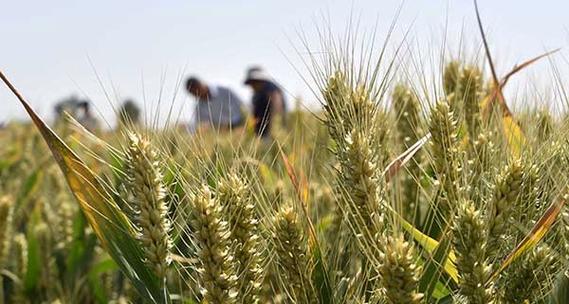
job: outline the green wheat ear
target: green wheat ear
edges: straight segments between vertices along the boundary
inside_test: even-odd
[[[337,72],[329,78],[327,86],[323,91],[323,95],[326,102],[324,108],[329,134],[336,143],[335,153],[340,165],[337,189],[340,193],[339,204],[341,209],[348,217],[349,223],[356,228],[358,236],[364,234],[374,236],[382,221],[382,182],[379,173],[388,154],[386,144],[388,133],[387,128],[382,125],[382,114],[364,86],[349,83],[345,74],[341,72]],[[367,243],[374,243],[370,238],[366,238]]]
[[[421,107],[418,99],[416,95],[412,90],[412,89],[403,84],[399,84],[394,88],[392,96],[393,106],[397,116],[397,128],[399,136],[399,142],[403,145],[403,149],[407,149],[417,141],[420,137],[421,132],[420,125],[421,127],[420,115]]]
[[[555,127],[554,120],[549,111],[545,110],[538,111],[537,124],[536,128],[537,130],[537,138],[539,143],[546,142],[551,136]]]
[[[326,116],[326,124],[332,138],[338,141],[342,141],[346,130],[351,130],[351,123],[350,119],[351,113],[351,108],[349,104],[350,97],[352,94],[351,89],[347,82],[345,74],[337,70],[328,80],[327,86],[322,93],[325,101],[324,108],[324,112]]]
[[[201,291],[205,301],[213,304],[236,303],[238,293],[236,290],[237,278],[235,266],[235,262],[230,250],[230,234],[228,223],[222,219],[223,209],[219,201],[214,198],[208,186],[204,184],[201,189],[191,198],[192,202],[192,216],[191,225],[194,232],[198,250],[198,256],[201,266],[198,271],[201,279],[202,291]]]
[[[431,145],[431,155],[434,171],[437,175],[437,179],[443,191],[443,196],[439,203],[442,214],[448,214],[454,207],[452,202],[457,202],[460,196],[461,188],[459,179],[461,175],[461,171],[460,154],[457,136],[457,125],[452,112],[448,103],[441,101],[436,104],[431,110],[429,129],[432,136]]]
[[[519,160],[513,162],[504,168],[498,177],[494,186],[492,197],[489,203],[488,226],[487,257],[493,259],[499,251],[507,234],[510,219],[513,211],[513,207],[518,199],[522,187],[523,169],[521,162]]]
[[[23,282],[27,273],[28,267],[28,245],[26,237],[23,233],[18,233],[14,238],[13,258],[14,264],[14,271]],[[26,303],[26,298],[25,289],[23,285],[17,284],[13,293],[10,298],[12,303]]]
[[[461,200],[458,207],[456,215],[453,222],[453,244],[456,256],[456,264],[459,275],[459,282],[460,294],[468,300],[468,303],[477,304],[481,304],[490,303],[492,298],[492,291],[490,287],[485,286],[486,280],[489,276],[491,270],[486,261],[486,236],[485,223],[483,215],[475,206],[471,201]]]
[[[293,298],[299,303],[312,303],[314,300],[314,294],[309,274],[309,260],[307,252],[307,242],[303,234],[301,226],[299,222],[297,214],[291,205],[284,205],[276,215],[273,220],[273,239],[275,243],[278,265],[283,274],[284,284],[290,287]]]
[[[369,228],[377,228],[374,213],[376,213],[381,205],[380,200],[380,181],[377,173],[380,169],[377,164],[377,155],[373,153],[370,138],[365,132],[361,132],[357,130],[353,130],[347,137],[345,141],[346,145],[341,161],[342,167],[343,185],[349,192],[349,197],[345,203],[349,206],[348,209],[355,222]]]
[[[397,117],[397,128],[399,136],[399,143],[403,145],[403,150],[407,149],[419,140],[419,134],[422,134],[420,115],[420,105],[417,97],[410,88],[401,84],[395,87],[392,96],[393,104]],[[418,181],[421,174],[421,169],[419,165],[421,161],[421,154],[419,150],[414,157],[414,161],[409,162],[406,167],[407,171],[402,174],[402,192],[401,190],[404,211],[405,215],[410,219],[414,214],[419,220],[420,216],[417,206],[420,188]]]
[[[554,279],[551,274],[556,272],[555,268],[559,267],[556,262],[555,254],[548,246],[542,245],[537,247],[532,251],[528,253],[521,259],[513,263],[504,275],[504,287],[500,291],[502,294],[502,301],[505,303],[525,303],[526,300],[529,303],[535,303],[543,299],[544,295],[543,291],[548,292],[552,288]]]
[[[480,174],[484,172],[488,172],[493,166],[493,161],[492,157],[495,155],[496,149],[495,144],[493,140],[493,135],[491,131],[484,131],[480,132],[472,142],[472,146],[470,151],[470,159],[474,162],[472,166],[474,171]]]
[[[481,126],[480,105],[480,101],[483,88],[483,81],[481,72],[476,66],[467,66],[462,69],[459,74],[457,92],[455,97],[462,101],[464,113],[464,117],[471,140],[475,140],[479,134]]]
[[[8,196],[0,197],[0,268],[2,268],[7,258],[10,251],[10,247],[12,240],[12,230],[13,210],[11,198]]]
[[[423,295],[417,292],[418,282],[422,270],[415,264],[416,256],[412,244],[405,241],[402,235],[394,237],[390,236],[381,241],[385,244],[383,253],[380,258],[381,262],[379,272],[384,293],[388,303],[397,304],[416,304],[421,303]]]
[[[328,80],[326,88],[322,89],[322,94],[325,101],[324,107],[325,121],[331,137],[340,145],[344,142],[346,135],[355,129],[362,130],[376,131],[387,132],[378,128],[381,118],[378,114],[378,109],[377,105],[372,98],[368,89],[362,85],[356,85],[349,82],[345,74],[338,71],[331,76]],[[381,136],[377,136],[385,138],[387,134]]]
[[[171,261],[170,253],[171,243],[169,234],[170,228],[170,222],[167,215],[168,207],[164,197],[166,192],[157,151],[152,148],[149,141],[131,132],[128,136],[128,143],[126,165],[126,170],[128,178],[128,186],[133,196],[132,202],[134,213],[133,223],[136,229],[136,236],[144,250],[146,262],[160,278],[165,278],[167,269]]]
[[[447,96],[451,94],[456,92],[458,87],[458,82],[460,70],[461,65],[459,61],[450,61],[445,67],[443,73],[443,86],[445,93]]]
[[[490,187],[487,181],[488,177],[492,174],[492,170],[494,167],[494,161],[496,154],[496,148],[493,139],[493,134],[488,130],[484,130],[478,134],[476,139],[472,140],[468,150],[468,162],[469,184],[468,186],[470,199],[474,202],[476,206],[482,206]]]
[[[57,215],[57,219],[56,228],[57,232],[55,236],[57,237],[56,243],[57,248],[66,248],[73,240],[73,222],[75,214],[75,205],[73,205],[73,202],[68,199],[68,195],[64,192],[61,192],[57,197],[58,204]]]
[[[39,256],[41,273],[39,284],[48,290],[49,293],[48,298],[54,299],[54,291],[48,287],[52,286],[53,282],[57,282],[60,274],[60,270],[57,266],[57,262],[55,256],[51,254],[54,248],[53,243],[53,237],[49,226],[44,222],[42,221],[33,227],[33,233],[37,240],[37,245],[39,248]]]
[[[251,195],[251,187],[241,178],[236,174],[232,173],[220,180],[218,190],[220,203],[224,206],[224,211],[229,219],[229,223],[230,239],[237,243],[234,251],[234,255],[237,265],[237,274],[240,279],[239,288],[240,299],[244,303],[258,303],[261,291],[263,280],[262,257],[261,255],[263,251],[261,243],[261,238],[258,232],[258,221],[255,207],[255,203]]]

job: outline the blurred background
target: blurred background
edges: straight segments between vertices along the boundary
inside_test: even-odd
[[[351,19],[369,32],[377,28],[377,41],[381,42],[400,7],[394,39],[399,40],[408,32],[407,41],[413,44],[443,45],[445,37],[449,45],[465,42],[475,44],[471,49],[479,49],[479,38],[472,1],[463,0],[421,0],[343,1],[339,0],[287,1],[92,1],[57,0],[53,1],[5,1],[0,12],[1,27],[0,68],[8,75],[41,115],[53,119],[55,103],[71,96],[91,101],[95,113],[111,127],[115,124],[114,106],[126,99],[135,100],[143,110],[143,117],[165,120],[170,109],[174,109],[176,121],[191,120],[194,102],[180,86],[186,76],[196,74],[211,83],[229,85],[248,102],[251,93],[242,83],[247,66],[262,65],[285,89],[289,102],[299,96],[307,108],[318,106],[315,97],[301,76],[307,76],[308,72],[302,60],[319,51],[317,28],[330,28],[341,34]],[[569,2],[560,0],[524,1],[499,1],[479,0],[481,11],[500,72],[505,72],[515,64],[549,49],[566,46],[569,36],[566,14],[569,9]],[[0,121],[26,119],[23,109],[5,88],[0,90]],[[517,83],[547,85],[550,80],[531,78],[548,69],[548,63],[542,63],[516,79]],[[565,57],[562,49],[560,75],[564,75]],[[514,82],[511,90],[517,92]]]

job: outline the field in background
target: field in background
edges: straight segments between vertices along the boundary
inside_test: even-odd
[[[192,303],[567,303],[567,258],[569,254],[569,215],[567,211],[569,159],[568,123],[566,115],[533,108],[512,114],[501,92],[505,81],[476,66],[456,60],[448,62],[439,73],[440,82],[426,87],[384,59],[376,61],[372,55],[359,61],[352,49],[340,50],[313,70],[323,110],[313,113],[297,110],[286,115],[286,126],[276,122],[272,140],[258,140],[249,126],[229,132],[206,131],[194,135],[178,130],[156,130],[128,124],[116,130],[93,135],[71,119],[50,129],[29,109],[34,124],[13,123],[0,131],[0,303],[123,303],[127,302]]]

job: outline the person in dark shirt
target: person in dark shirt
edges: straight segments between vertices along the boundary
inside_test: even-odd
[[[282,118],[284,123],[284,115],[286,110],[285,99],[283,92],[279,86],[273,82],[270,76],[260,67],[252,67],[247,71],[246,78],[244,83],[252,88],[253,92],[252,103],[252,113],[255,120],[255,131],[258,136],[262,138],[270,138],[271,130],[271,125],[274,118],[275,114],[282,114]]]
[[[141,111],[137,104],[131,99],[126,99],[118,110],[118,115],[117,120],[120,126],[134,126],[139,125],[140,121],[140,117]]]

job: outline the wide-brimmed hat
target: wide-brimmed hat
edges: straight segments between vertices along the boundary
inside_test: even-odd
[[[258,67],[252,67],[248,69],[246,75],[245,79],[244,84],[248,84],[252,81],[269,81],[272,79],[266,72],[263,68],[256,66]]]

